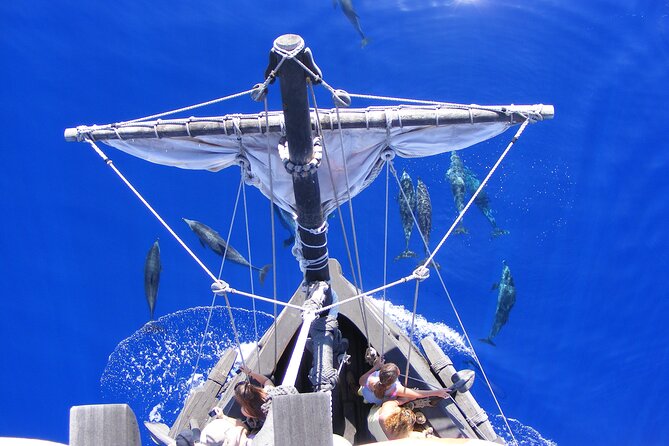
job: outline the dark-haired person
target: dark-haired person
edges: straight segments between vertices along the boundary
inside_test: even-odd
[[[382,358],[377,358],[372,368],[359,378],[360,392],[366,402],[379,405],[388,400],[398,400],[402,403],[419,398],[430,397],[434,396],[444,398],[448,395],[448,389],[421,390],[406,388],[399,381],[400,371],[397,365],[393,363],[383,363]]]
[[[256,381],[260,386],[253,384],[249,381],[243,381],[236,384],[234,395],[235,399],[240,406],[242,414],[248,418],[249,424],[253,427],[260,427],[265,419],[269,410],[272,393],[275,387],[272,381],[263,375],[254,372],[244,365],[240,368],[248,377]]]

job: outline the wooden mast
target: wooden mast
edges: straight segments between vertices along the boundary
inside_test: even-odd
[[[275,40],[268,70],[274,70],[279,61],[280,53],[291,53],[299,51],[294,57],[284,59],[276,74],[279,78],[290,163],[296,166],[306,166],[314,157],[314,149],[307,90],[308,73],[296,62],[297,57],[308,66],[311,60],[306,54],[304,42],[300,36],[288,34],[279,37]],[[299,235],[302,243],[302,255],[307,262],[315,262],[304,273],[305,282],[329,281],[329,276],[326,232],[323,228],[324,223],[317,169],[306,170],[291,172],[295,197]]]

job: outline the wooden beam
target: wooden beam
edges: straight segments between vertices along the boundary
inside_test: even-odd
[[[550,105],[523,105],[491,106],[484,108],[457,108],[396,105],[385,107],[372,107],[365,109],[340,109],[338,118],[336,109],[324,110],[319,109],[320,124],[324,130],[337,130],[340,122],[343,129],[384,128],[389,124],[395,127],[430,126],[453,124],[500,122],[520,123],[524,121],[527,114],[534,114],[544,120],[554,119],[554,107]],[[64,139],[69,142],[82,141],[88,136],[94,140],[134,139],[220,135],[235,135],[235,126],[243,134],[257,134],[266,132],[265,112],[254,114],[150,121],[124,124],[114,124],[103,126],[83,126],[65,129]],[[270,132],[279,132],[285,129],[283,113],[274,111],[268,114]],[[315,129],[316,111],[310,110],[311,129]]]

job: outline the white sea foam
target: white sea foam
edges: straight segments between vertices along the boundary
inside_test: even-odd
[[[168,424],[172,423],[189,392],[203,383],[206,375],[226,349],[234,346],[234,337],[229,328],[231,324],[227,309],[223,307],[214,307],[208,332],[202,337],[209,313],[209,307],[198,307],[180,311],[163,317],[157,321],[148,323],[128,338],[120,342],[110,357],[101,379],[103,398],[112,401],[125,401],[129,403],[139,419],[150,419],[155,416]],[[248,349],[252,351],[254,340],[249,338],[254,332],[254,316],[252,312],[244,309],[233,309],[232,313],[242,341],[249,345]],[[258,326],[263,332],[271,325],[272,317],[266,313],[256,312]]]
[[[522,424],[519,420],[511,418],[506,418],[514,434],[519,446],[557,446],[557,443],[549,439],[544,438],[538,431],[530,426]],[[508,432],[508,429],[501,415],[494,415],[490,420],[495,429],[495,431],[507,441],[511,445],[512,439]]]
[[[163,421],[162,416],[160,411],[161,411],[163,407],[163,403],[158,403],[153,407],[149,413],[148,419],[151,423],[152,422],[158,423]]]
[[[432,337],[444,352],[450,355],[455,354],[463,355],[467,357],[471,357],[471,351],[466,345],[463,336],[446,324],[439,322],[431,322],[421,315],[416,314],[414,321],[413,336],[412,340],[416,345],[420,345],[420,340],[426,337]],[[408,310],[402,305],[395,305],[387,301],[385,303],[385,311],[392,321],[400,327],[404,333],[408,335],[411,333],[412,321],[412,312]],[[371,301],[377,305],[381,311],[383,307],[383,300],[372,297]]]

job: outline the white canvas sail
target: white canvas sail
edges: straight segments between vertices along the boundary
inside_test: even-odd
[[[445,110],[440,107],[403,107],[381,108],[335,110],[318,110],[320,119],[324,144],[329,163],[324,158],[319,169],[319,179],[323,211],[328,213],[349,198],[357,195],[374,180],[383,162],[384,151],[389,148],[395,155],[406,158],[425,157],[468,147],[496,136],[518,123],[518,116],[552,117],[552,107],[479,107]],[[271,196],[268,146],[270,154],[274,201],[285,210],[294,211],[295,206],[291,175],[285,169],[277,148],[282,136],[282,114],[275,112],[271,114],[273,124],[267,133],[264,115],[235,115],[223,117],[132,123],[114,126],[78,128],[76,138],[83,139],[88,135],[129,154],[154,163],[182,168],[216,171],[235,165],[242,166],[248,182],[257,187],[267,198]],[[334,117],[347,125],[340,131]],[[371,113],[382,115],[383,125],[379,125],[379,117]],[[217,133],[212,126],[222,128]],[[421,114],[428,118],[416,119]],[[312,123],[316,115],[312,110]],[[485,112],[491,115],[484,119]],[[348,173],[348,194],[346,173]]]

